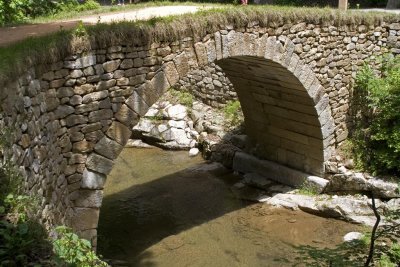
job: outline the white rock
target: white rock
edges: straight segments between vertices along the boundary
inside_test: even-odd
[[[152,148],[154,147],[148,144],[143,142],[142,140],[138,139],[129,139],[125,147],[129,147],[144,148]]]
[[[197,142],[196,140],[191,140],[190,145],[189,144],[190,148],[192,148],[196,147],[198,143]]]
[[[359,232],[351,232],[347,233],[343,238],[344,243],[345,242],[349,242],[357,240],[360,240],[363,236],[363,234]]]
[[[328,184],[329,182],[328,180],[320,177],[314,176],[308,176],[306,179],[306,180],[308,184],[312,184],[318,191],[318,193],[324,192],[323,191]]]
[[[151,107],[144,116],[147,117],[153,117],[157,115],[159,111],[159,110],[153,107]]]
[[[168,123],[169,126],[172,127],[181,129],[185,129],[186,125],[186,122],[183,120],[175,121],[177,120],[169,120]]]
[[[133,126],[133,130],[149,133],[154,126],[153,122],[151,120],[145,119],[141,119],[138,124],[134,127]]]
[[[167,130],[168,130],[169,127],[168,126],[164,124],[160,124],[159,126],[158,124],[158,132],[161,133]]]
[[[169,118],[176,120],[180,120],[184,119],[187,115],[187,108],[184,106],[180,104],[179,104],[167,108],[166,111],[168,115]]]
[[[189,151],[189,156],[192,157],[197,156],[199,153],[199,149],[197,148],[191,148]]]
[[[172,128],[170,129],[171,137],[172,139],[169,140],[175,140],[178,144],[182,145],[189,146],[191,141],[188,137],[187,139],[186,133],[185,131],[181,129]]]

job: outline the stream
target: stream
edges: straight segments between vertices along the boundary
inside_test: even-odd
[[[305,266],[299,258],[299,246],[310,246],[318,249],[331,248],[342,242],[342,237],[349,232],[359,230],[359,226],[336,220],[318,217],[299,211],[276,208],[260,203],[253,203],[236,198],[230,189],[241,177],[223,168],[216,168],[216,164],[208,164],[199,156],[190,159],[187,151],[166,151],[156,148],[147,149],[125,148],[117,160],[105,186],[103,203],[100,213],[98,236],[98,252],[106,259],[119,260],[130,266]]]

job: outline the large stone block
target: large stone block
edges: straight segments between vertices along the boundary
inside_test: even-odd
[[[106,176],[102,174],[95,172],[94,172],[90,170],[86,169],[83,171],[81,183],[81,188],[88,189],[103,189],[106,180]]]
[[[177,71],[173,62],[168,62],[163,65],[164,74],[165,73],[168,80],[171,86],[175,85],[179,80],[180,79],[178,71]]]
[[[113,113],[111,109],[104,109],[102,110],[94,111],[90,112],[88,117],[89,121],[89,123],[92,123],[97,122],[103,120],[111,119],[113,117]]]
[[[136,124],[139,120],[139,118],[138,114],[128,107],[127,105],[123,104],[119,110],[115,115],[115,118],[122,123],[130,127],[131,127]]]
[[[189,69],[189,60],[185,52],[183,52],[175,57],[174,61],[175,65],[180,77],[183,77],[188,73]]]
[[[159,97],[165,93],[170,87],[170,85],[166,76],[164,72],[163,71],[159,71],[152,79],[151,82],[153,86],[154,90],[154,91]],[[152,102],[151,104],[153,104]]]
[[[102,203],[103,195],[103,190],[97,190],[79,189],[81,190],[77,190],[70,194],[70,200],[72,201],[75,208],[79,207],[92,208],[100,208]]]
[[[123,146],[111,139],[106,136],[104,136],[96,145],[94,149],[97,153],[112,160],[118,157],[123,148]]]
[[[88,158],[86,164],[87,169],[106,175],[110,173],[113,166],[113,161],[95,153],[91,153]]]
[[[131,129],[125,125],[117,121],[114,121],[106,133],[106,135],[117,142],[121,145],[124,146],[127,142],[131,135]]]
[[[261,160],[251,155],[241,152],[236,152],[233,161],[233,169],[242,173],[255,173],[260,175],[265,176],[270,179],[278,182],[292,186],[300,186],[304,181],[306,177],[311,175],[290,168],[271,161],[265,160]]]
[[[135,90],[132,95],[127,99],[125,103],[134,111],[141,116],[145,115],[149,108],[149,107],[145,101],[142,98]]]
[[[73,208],[73,210],[70,215],[69,220],[69,225],[76,231],[80,231],[84,230],[97,228],[99,216],[99,209],[97,208]]]

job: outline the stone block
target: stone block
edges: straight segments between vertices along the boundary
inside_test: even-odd
[[[130,97],[125,101],[126,105],[134,111],[141,116],[144,116],[149,108],[149,107],[145,101],[142,98],[135,90]]]
[[[173,61],[174,61],[176,68],[177,72],[178,72],[180,77],[184,77],[189,71],[189,60],[185,52],[183,52],[175,57]]]
[[[99,108],[99,102],[93,102],[86,104],[82,104],[75,107],[75,112],[76,114],[80,114],[89,112],[98,110]]]
[[[112,72],[116,70],[120,65],[121,64],[121,60],[117,59],[119,60],[114,60],[103,63],[103,67],[106,72]]]
[[[74,93],[77,95],[81,95],[90,93],[94,91],[95,87],[91,84],[84,84],[80,86],[76,86],[74,89]]]
[[[233,170],[243,173],[255,173],[266,177],[269,179],[291,186],[298,186],[302,185],[306,177],[311,175],[302,172],[279,164],[271,161],[265,160],[261,160],[251,155],[241,152],[236,152],[233,161]]]
[[[99,209],[97,208],[73,208],[73,210],[70,215],[68,219],[69,221],[69,225],[76,231],[80,231],[89,229],[93,229],[97,228],[99,216]]]
[[[60,105],[62,106],[58,106],[56,110],[54,111],[55,119],[60,119],[64,118],[69,115],[75,112],[75,109],[73,107],[65,105]]]
[[[104,91],[99,91],[87,94],[83,96],[82,103],[85,104],[90,103],[88,102],[98,101],[107,97],[108,95],[108,91],[106,90],[102,90]]]
[[[160,71],[152,78],[151,82],[153,86],[154,90],[154,91],[158,96],[159,97],[165,93],[170,87],[170,85],[168,81],[166,76],[163,71]],[[150,103],[148,104],[152,104],[154,103]]]
[[[106,175],[110,173],[113,166],[113,161],[97,154],[95,153],[91,153],[88,158],[86,164],[87,169]]]
[[[131,127],[136,124],[139,120],[139,115],[127,106],[128,105],[123,104],[119,110],[115,115],[115,118],[119,121],[128,126]]]
[[[112,110],[108,109],[102,109],[104,110],[93,111],[89,113],[88,120],[89,118],[89,123],[97,122],[103,120],[111,119],[113,117],[113,113]]]
[[[82,189],[72,192],[69,197],[72,202],[73,202],[73,206],[76,208],[80,207],[89,208],[100,208],[102,203],[103,195],[103,190],[95,190]]]
[[[124,147],[117,142],[111,139],[106,136],[105,136],[99,141],[98,141],[94,149],[97,153],[112,160],[118,157],[123,148]]]
[[[106,180],[106,176],[102,174],[91,171],[87,169],[86,169],[83,171],[81,183],[81,188],[88,189],[103,189]]]
[[[94,144],[85,140],[83,140],[78,142],[77,142],[73,144],[72,150],[73,152],[82,153],[87,153],[92,151],[93,150]]]
[[[168,62],[163,65],[163,69],[166,76],[170,85],[172,86],[176,84],[179,81],[180,77],[178,72],[173,62]]]
[[[81,115],[69,115],[65,120],[67,128],[68,127],[72,127],[72,126],[86,123],[88,120],[89,119],[85,116]]]
[[[117,121],[114,121],[106,133],[106,135],[117,142],[121,145],[124,146],[127,142],[131,136],[131,132],[130,128],[121,123]]]

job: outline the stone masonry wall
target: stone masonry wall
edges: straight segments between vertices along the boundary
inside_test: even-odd
[[[234,88],[232,84],[226,76],[221,67],[220,67],[214,63],[209,63],[211,64],[193,70],[189,72],[187,76],[179,81],[175,87],[180,90],[188,91],[189,92],[204,103],[208,105],[216,108],[224,106],[228,101],[233,101],[238,99]]]
[[[0,122],[1,129],[10,129],[12,134],[8,136],[13,146],[3,150],[3,158],[11,159],[19,168],[25,180],[25,189],[40,199],[40,210],[43,223],[50,227],[59,224],[69,224],[84,237],[95,243],[97,223],[102,199],[102,191],[107,174],[111,171],[113,160],[117,157],[130,136],[132,128],[153,103],[170,87],[186,79],[195,79],[196,71],[212,63],[221,64],[223,70],[238,92],[247,121],[260,123],[250,124],[256,139],[273,130],[281,152],[286,152],[284,159],[290,167],[290,159],[305,159],[299,152],[290,149],[312,147],[317,156],[309,158],[319,164],[326,162],[335,155],[335,149],[348,135],[348,111],[350,103],[351,85],[356,71],[366,58],[387,52],[388,45],[400,49],[400,23],[388,25],[383,22],[373,27],[344,25],[339,27],[301,23],[280,25],[269,28],[261,28],[256,22],[240,30],[226,25],[219,31],[205,36],[199,41],[190,37],[170,43],[155,43],[145,47],[133,47],[128,44],[101,48],[69,57],[62,61],[46,66],[33,66],[18,79],[7,83],[0,98],[1,107]],[[271,110],[278,110],[285,123],[269,128],[268,123],[273,123]],[[230,88],[222,86],[229,97],[234,95]],[[306,119],[312,123],[310,133],[301,131],[308,130]],[[213,83],[223,77],[217,73]],[[312,166],[304,160],[304,168]],[[239,70],[234,64],[241,64]]]

